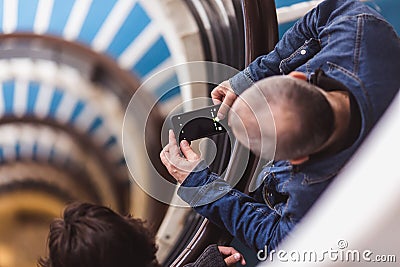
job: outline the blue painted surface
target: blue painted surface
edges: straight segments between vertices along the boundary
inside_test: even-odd
[[[388,22],[392,24],[398,35],[400,32],[400,1],[398,0],[373,0],[369,5],[378,10],[388,21]]]
[[[108,0],[106,1],[93,1],[81,29],[81,31],[78,37],[79,41],[89,44],[91,43],[101,27],[114,6],[117,0]]]
[[[10,80],[2,83],[2,92],[3,98],[2,100],[6,115],[10,114],[14,114],[15,86],[15,80]],[[28,114],[33,114],[37,103],[40,89],[40,84],[31,80],[28,85],[27,90],[27,94],[26,109]],[[48,117],[54,118],[65,95],[65,91],[55,87],[49,105]],[[88,126],[87,134],[91,135],[93,134],[104,125],[104,120],[101,116],[97,116],[91,121],[86,122]],[[78,100],[73,108],[69,123],[73,124],[87,106],[87,104],[82,100]],[[118,143],[118,140],[116,136],[111,135],[106,138],[103,147],[105,150],[110,148]],[[13,148],[15,153],[16,160],[23,160],[22,147],[21,142],[15,143]],[[32,148],[32,159],[37,160],[39,149],[39,144],[35,142]],[[51,152],[50,150],[49,161],[51,161],[56,155],[56,151],[53,147]],[[0,152],[0,165],[3,160],[3,149]],[[122,160],[118,159],[117,164],[121,164]]]
[[[51,101],[48,115],[51,117],[55,117],[56,113],[58,109],[62,99],[64,95],[64,92],[58,89],[56,89],[53,93],[52,99]]]
[[[117,138],[115,136],[111,136],[105,143],[103,147],[103,148],[107,150],[111,148],[112,147],[117,144]]]
[[[165,60],[170,57],[170,53],[166,43],[163,37],[160,36],[159,38],[142,57],[136,64],[132,69],[133,73],[135,73],[140,77],[144,77]]]
[[[38,144],[36,140],[35,142],[32,149],[32,159],[36,161],[37,160]]]
[[[371,0],[365,3],[375,9],[392,24],[398,35],[400,32],[400,0]],[[289,6],[296,3],[303,2],[307,2],[300,0],[276,0],[276,4],[277,8],[285,6]],[[279,25],[279,33],[280,37],[296,22],[294,21],[292,22],[286,23]]]
[[[303,0],[277,0],[275,1],[276,7],[276,8],[285,7],[283,6],[288,6],[301,2],[306,2]]]
[[[176,74],[172,76],[167,80],[167,81],[154,90],[154,93],[159,102],[163,102],[176,95],[180,92],[179,81],[177,76]]]
[[[4,148],[0,147],[0,163],[4,163],[5,162],[3,149]]]
[[[70,13],[75,2],[75,0],[55,0],[49,25],[48,32],[53,34],[57,34],[59,35],[63,33],[66,23],[67,22],[70,15]]]
[[[38,83],[34,82],[30,82],[28,86],[28,92],[27,107],[26,112],[29,114],[34,113],[35,108],[40,86]]]
[[[17,25],[18,31],[32,31],[36,15],[39,0],[26,0],[24,1],[19,1],[18,4],[18,20]]]
[[[69,121],[70,124],[73,124],[78,117],[82,112],[86,105],[83,101],[78,101],[75,106],[70,118]]]
[[[5,114],[13,114],[13,107],[15,88],[15,82],[13,81],[8,81],[3,83],[3,94],[4,100],[3,98],[5,110]]]
[[[151,23],[151,19],[143,8],[140,3],[136,3],[128,15],[121,27],[116,31],[114,38],[105,52],[116,60],[142,32]],[[90,46],[96,36],[118,1],[124,0],[109,0],[105,1],[99,0],[93,0],[90,6],[77,39],[80,42]],[[148,74],[168,58],[172,55],[164,39],[161,35],[142,56],[142,58],[130,69],[137,77],[142,78]],[[72,11],[73,7],[77,0],[54,0],[51,12],[47,33],[61,38]],[[35,22],[38,11],[38,6],[39,0],[18,0],[18,6],[17,31],[32,32]],[[33,111],[37,95],[37,89],[30,89],[29,94],[27,108],[29,113]],[[4,14],[4,0],[0,0],[0,32],[2,31]],[[162,100],[168,99],[173,94],[168,94]],[[178,94],[180,90],[173,90],[174,94]],[[13,103],[9,103],[8,110],[10,106]]]
[[[16,159],[17,161],[21,160],[21,145],[19,141],[15,144],[14,150],[15,148],[15,153]]]
[[[111,55],[115,58],[118,58],[122,53],[129,45],[144,29],[151,21],[150,19],[140,4],[136,4],[115,36],[112,42],[106,52]]]
[[[292,27],[295,22],[287,22],[289,23],[284,23],[279,25],[278,27],[279,33],[279,38],[282,38],[283,34],[291,27]]]
[[[92,134],[99,128],[103,125],[103,119],[100,117],[96,117],[92,122],[88,130],[88,134],[90,135]]]

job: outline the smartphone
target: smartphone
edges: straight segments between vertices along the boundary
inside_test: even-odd
[[[187,140],[188,142],[202,138],[207,137],[226,132],[228,128],[227,122],[226,118],[220,121],[217,117],[217,113],[219,109],[220,105],[211,106],[188,112],[175,115],[171,117],[174,132],[178,142],[180,143],[183,140]]]

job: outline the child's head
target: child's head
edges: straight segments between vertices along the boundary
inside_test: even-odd
[[[39,266],[46,267],[110,267],[117,266],[121,267],[128,266],[158,266],[155,254],[157,249],[154,240],[154,236],[143,226],[143,222],[130,216],[121,216],[110,209],[105,207],[86,203],[75,203],[66,207],[64,211],[63,218],[54,220],[51,224],[48,238],[49,258],[39,260]]]

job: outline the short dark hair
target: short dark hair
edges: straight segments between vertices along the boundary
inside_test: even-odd
[[[269,104],[279,106],[280,110],[289,114],[292,119],[293,127],[290,132],[277,135],[276,159],[293,159],[312,154],[321,146],[326,142],[333,132],[334,124],[334,114],[331,106],[327,99],[317,87],[299,79],[284,76],[282,77],[273,77],[269,79],[267,86],[263,86],[262,81],[259,87],[265,96]]]
[[[230,123],[234,133],[238,135],[243,132],[261,133],[260,140],[260,155],[270,160],[272,155],[275,160],[287,160],[300,158],[317,153],[324,143],[329,139],[333,132],[335,123],[333,110],[328,100],[321,89],[302,80],[287,76],[273,76],[259,81],[241,94],[239,100],[233,105],[232,110],[241,114],[236,120],[231,115]],[[257,148],[253,147],[253,152],[258,152]],[[258,138],[253,136],[253,143]],[[269,151],[274,148],[276,151]],[[243,126],[239,122],[241,119]],[[249,129],[240,129],[244,127]],[[252,114],[248,114],[249,110]],[[247,106],[247,109],[242,107]]]
[[[105,267],[158,266],[155,254],[157,250],[153,235],[144,227],[144,223],[141,220],[132,218],[130,215],[124,216],[119,215],[109,208],[93,204],[85,203],[73,203],[66,207],[63,214],[63,218],[54,220],[51,224],[48,239],[49,257],[40,259],[37,266],[46,267]]]

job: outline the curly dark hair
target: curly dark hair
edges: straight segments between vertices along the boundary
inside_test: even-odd
[[[64,211],[63,218],[54,220],[51,224],[48,239],[49,256],[46,258],[39,258],[38,267],[113,267],[117,266],[122,267],[141,266],[146,267],[155,266],[159,266],[155,254],[157,250],[154,239],[154,235],[148,231],[141,220],[132,218],[130,215],[126,216],[122,216],[116,213],[109,208],[97,205],[86,203],[74,203],[67,206]]]

